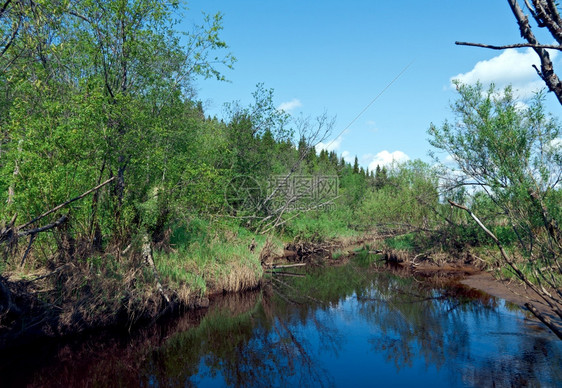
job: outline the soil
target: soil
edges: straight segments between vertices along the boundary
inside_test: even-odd
[[[497,279],[487,272],[478,272],[461,280],[461,283],[473,288],[481,290],[489,294],[520,306],[523,310],[528,311],[523,304],[530,303],[544,315],[549,317],[552,322],[560,329],[562,329],[562,321],[552,311],[546,303],[524,284],[513,280],[509,281],[505,280]],[[539,321],[534,316],[529,313],[530,318]]]

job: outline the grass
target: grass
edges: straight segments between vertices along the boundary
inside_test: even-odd
[[[311,242],[320,242],[330,240],[337,238],[351,237],[359,235],[359,232],[350,227],[349,215],[336,209],[332,211],[313,211],[302,214],[292,219],[285,224],[283,232],[283,236],[287,239]],[[292,215],[287,215],[287,220]]]
[[[335,260],[339,260],[341,257],[346,255],[346,252],[340,249],[336,249],[332,254],[332,259]]]
[[[387,248],[395,250],[399,250],[412,252],[416,250],[416,235],[412,233],[402,235],[389,238],[385,240],[385,244]]]
[[[206,220],[194,219],[186,226],[179,227],[174,230],[171,241],[176,248],[173,252],[155,252],[155,263],[160,274],[172,289],[180,290],[183,297],[219,292],[235,292],[256,287],[260,283],[263,272],[260,259],[260,254],[268,242],[266,236],[257,235],[232,222],[217,221],[212,223]],[[274,250],[280,255],[282,248],[282,243],[276,239],[273,243]],[[250,249],[253,244],[255,248]]]
[[[153,257],[158,275],[156,280],[152,269],[144,264],[141,254],[141,238],[143,231],[134,237],[127,254],[120,245],[107,246],[104,253],[90,252],[75,256],[72,261],[63,256],[59,257],[50,252],[36,249],[29,256],[23,269],[19,265],[20,252],[7,262],[1,262],[0,271],[12,282],[42,278],[37,281],[29,282],[22,294],[30,299],[37,298],[45,303],[40,305],[24,302],[37,310],[29,311],[29,316],[41,318],[48,307],[56,309],[57,319],[52,322],[60,332],[78,332],[88,327],[105,326],[122,320],[131,325],[158,315],[166,303],[156,283],[161,283],[167,296],[188,306],[197,303],[197,299],[213,293],[234,292],[254,288],[260,284],[263,275],[262,260],[283,255],[283,239],[296,238],[306,241],[322,241],[344,236],[353,236],[359,233],[349,228],[342,214],[311,212],[289,221],[278,234],[273,233],[269,236],[259,235],[239,225],[238,220],[210,219],[194,217],[184,223],[171,226],[170,244],[161,249],[154,248]],[[55,257],[57,271],[52,273],[44,268],[46,257]],[[24,323],[14,318],[8,324],[15,327]]]

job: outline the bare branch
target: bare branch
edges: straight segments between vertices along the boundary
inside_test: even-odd
[[[18,237],[21,237],[29,235],[34,235],[54,228],[57,227],[68,220],[68,215],[64,215],[59,218],[59,219],[52,223],[39,228],[18,232]],[[30,240],[30,246],[31,244],[32,240],[31,242]]]
[[[538,311],[531,303],[525,303],[525,307],[534,315],[555,334],[558,338],[562,340],[562,331],[559,330],[557,326],[553,324],[551,320]]]
[[[479,47],[486,48],[496,50],[501,50],[515,48],[538,48],[547,49],[562,50],[562,45],[549,45],[537,44],[525,43],[504,45],[498,46],[499,45],[494,45],[468,42],[456,41],[455,44],[464,46]]]
[[[448,200],[451,206],[456,207],[465,211],[473,218],[480,227],[494,242],[498,248],[503,259],[509,266],[517,276],[523,282],[548,304],[552,311],[562,318],[562,312],[559,307],[560,301],[539,290],[536,285],[530,282],[528,278],[521,271],[513,261],[507,254],[498,238],[488,229],[484,225],[472,211],[465,206],[456,203],[450,200]]]
[[[22,258],[20,265],[20,267],[23,267],[24,264],[27,256],[31,248],[33,242],[35,238],[36,234],[31,234],[28,246]]]
[[[112,177],[104,182],[89,190],[80,195],[65,202],[48,211],[19,227],[17,229],[22,229],[32,224],[48,215],[53,213],[67,205],[82,198],[91,193],[99,189],[109,183],[113,181],[116,177]]]
[[[545,48],[537,47],[533,47],[534,50],[540,58],[541,64],[541,69],[540,76],[543,80],[549,89],[551,91],[556,95],[561,105],[562,103],[562,83],[558,77],[554,72],[552,62],[548,53]],[[510,6],[519,26],[521,35],[528,43],[535,45],[539,45],[539,43],[532,31],[527,16],[526,16],[516,0],[507,0]]]
[[[542,0],[533,0],[533,2],[535,9],[533,16],[536,21],[540,27],[546,27],[558,43],[562,44],[562,29],[560,25],[552,18],[549,5]]]
[[[21,23],[21,20],[18,20],[18,23],[16,27],[12,33],[9,39],[0,53],[0,57],[2,57],[7,51],[11,46],[17,36],[18,33],[20,28]]]
[[[5,2],[0,10],[0,17],[2,17],[8,6],[11,2],[11,0],[6,0],[6,2]]]
[[[77,11],[70,10],[68,11],[70,15],[77,17],[94,26],[95,29],[95,27],[93,23],[90,19],[83,15],[76,12]]]
[[[547,0],[549,12],[552,17],[553,17],[555,21],[558,25],[562,25],[562,18],[561,18],[554,0]]]

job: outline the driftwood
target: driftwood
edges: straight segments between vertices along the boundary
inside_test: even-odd
[[[308,264],[304,263],[299,263],[295,264],[274,264],[270,267],[273,269],[280,268],[285,268],[296,267],[305,266]]]
[[[307,276],[304,274],[300,274],[282,271],[274,271],[272,270],[268,273],[270,274],[278,276],[298,277],[300,277],[302,278]]]

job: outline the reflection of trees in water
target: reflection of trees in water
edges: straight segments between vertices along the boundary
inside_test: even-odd
[[[132,340],[109,339],[101,341],[96,337],[77,345],[70,344],[59,349],[57,359],[36,368],[37,372],[13,385],[48,386],[191,386],[215,378],[230,386],[321,386],[334,384],[329,372],[320,363],[327,358],[336,358],[345,345],[345,336],[333,313],[334,308],[340,308],[343,300],[348,300],[346,310],[339,310],[338,314],[349,314],[350,319],[361,319],[370,324],[377,334],[371,339],[372,351],[385,356],[398,370],[423,360],[425,365],[447,370],[454,382],[458,383],[460,374],[463,383],[469,385],[510,385],[535,384],[539,375],[554,383],[562,381],[558,367],[562,360],[552,358],[554,353],[560,358],[560,351],[553,351],[553,344],[539,336],[527,336],[510,333],[492,337],[498,341],[492,358],[480,353],[481,339],[474,338],[474,327],[492,321],[499,331],[509,327],[494,300],[465,288],[439,287],[435,289],[406,276],[396,276],[388,272],[374,273],[364,266],[358,267],[351,265],[303,273],[304,277],[280,277],[265,284],[261,291],[218,298],[204,315],[188,314],[165,325],[154,326],[135,335]]]
[[[494,334],[495,343],[483,344],[488,349],[479,349],[474,343],[483,340],[474,338],[475,328],[488,321],[500,330],[510,326],[506,319],[514,319],[502,315],[498,309],[497,300],[469,288],[457,285],[434,289],[411,278],[399,278],[386,273],[375,278],[371,288],[358,295],[358,313],[375,326],[380,334],[371,340],[374,351],[384,353],[388,362],[393,362],[397,370],[407,366],[411,367],[416,360],[423,359],[426,367],[435,366],[438,370],[445,366],[453,382],[459,380],[459,374],[463,384],[478,386],[507,386],[536,385],[539,381],[562,382],[560,352],[554,348],[555,343],[539,336],[527,336],[521,333]]]
[[[163,347],[153,354],[145,372],[144,382],[157,381],[162,385],[168,385],[172,380],[174,385],[189,385],[194,383],[192,376],[198,374],[197,380],[221,377],[228,386],[288,386],[296,384],[306,386],[319,386],[330,385],[329,374],[318,365],[315,356],[310,353],[310,342],[302,330],[300,324],[307,321],[307,315],[315,310],[311,307],[288,299],[283,303],[278,303],[272,286],[265,286],[259,300],[252,309],[242,314],[232,315],[224,308],[209,313],[197,328],[176,335],[169,339]],[[317,321],[318,336],[329,336],[332,331]]]
[[[472,311],[478,314],[482,307],[469,304],[461,304],[456,300],[451,300],[428,287],[416,282],[411,278],[403,278],[381,273],[373,282],[371,288],[358,295],[358,312],[369,322],[375,325],[380,334],[371,341],[375,351],[385,353],[388,361],[393,361],[398,370],[406,366],[411,367],[413,361],[421,357],[425,360],[425,365],[434,365],[439,369],[447,357],[468,357],[468,336],[469,328],[466,321],[462,318],[462,311],[473,307]]]

